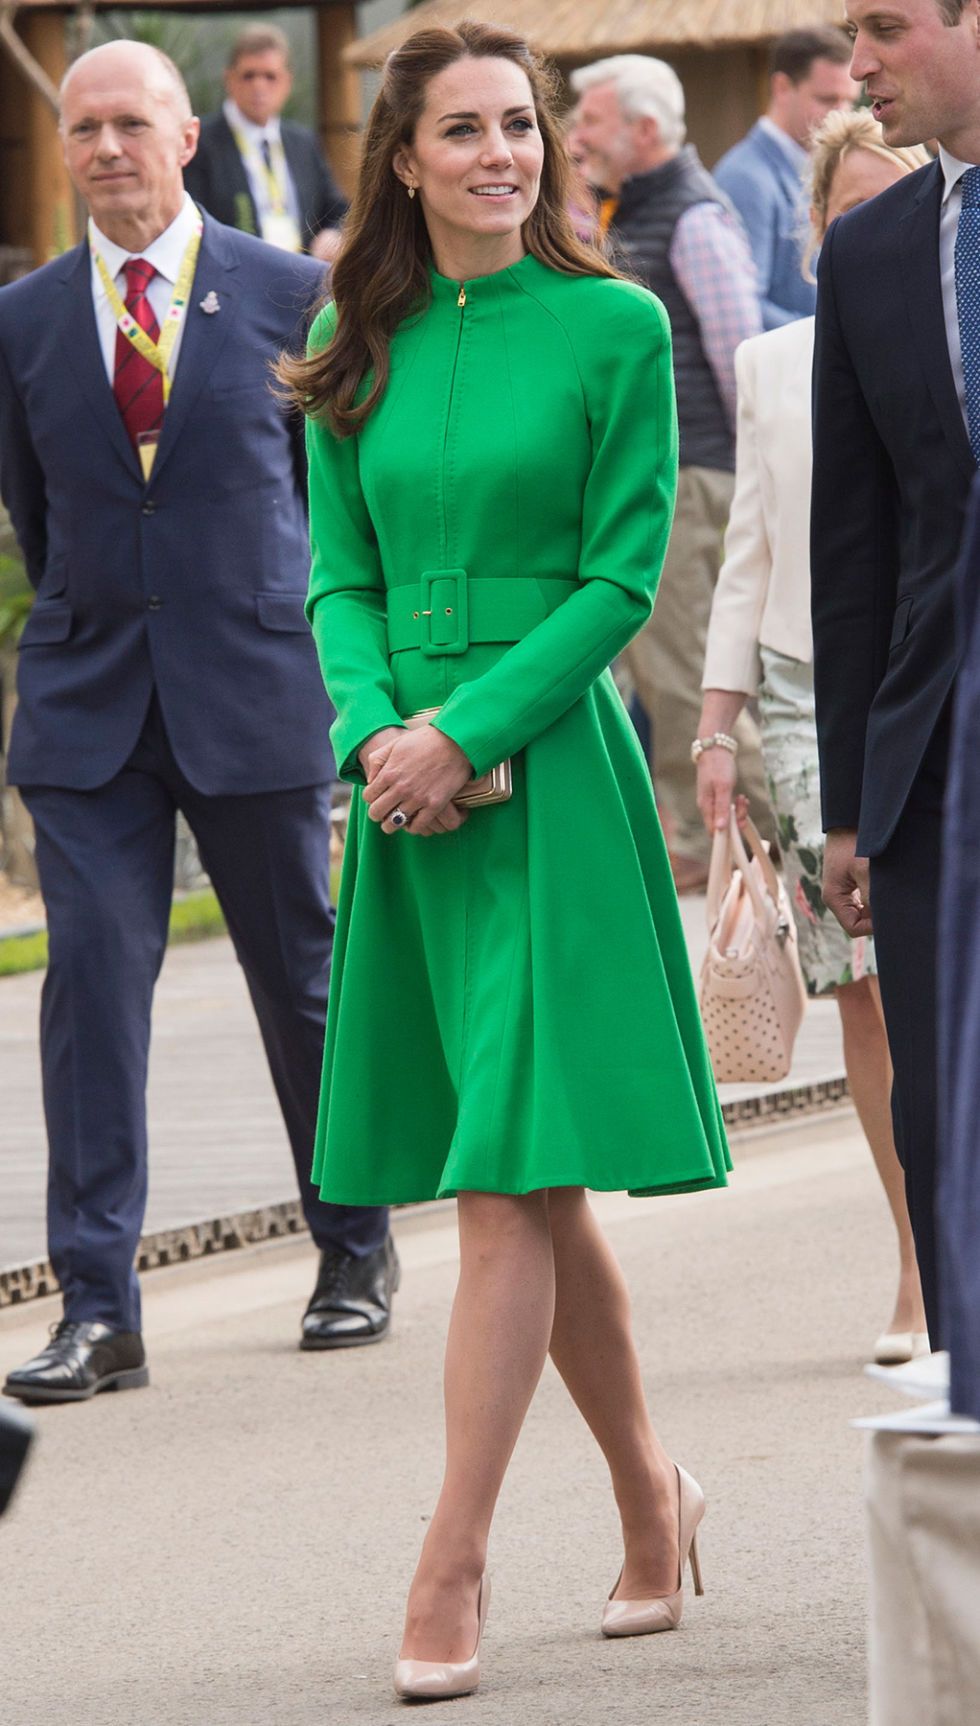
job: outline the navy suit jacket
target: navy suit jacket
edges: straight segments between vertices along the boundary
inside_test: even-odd
[[[939,1190],[940,1280],[946,1338],[951,1357],[951,1402],[953,1411],[980,1419],[980,1139],[980,917],[980,757],[976,746],[980,730],[980,478],[975,482],[957,585],[957,637],[962,656],[956,688],[944,830],[943,888],[940,899],[939,1010],[940,1107],[941,1111]]]
[[[207,218],[154,471],[147,485],[113,398],[98,341],[87,243],[0,292],[0,485],[37,594],[20,646],[17,707],[8,765],[10,782],[88,790],[106,783],[122,768],[137,741],[155,688],[179,766],[198,790],[209,795],[264,792],[328,782],[334,773],[326,735],[331,716],[303,609],[310,567],[301,423],[281,409],[270,389],[269,362],[285,347],[302,343],[323,267],[227,229]],[[205,312],[201,302],[214,295],[218,310]]]
[[[256,234],[260,232],[258,215],[242,158],[223,111],[203,118],[197,151],[183,173],[189,194],[219,222]],[[308,249],[311,239],[323,229],[338,226],[346,213],[347,203],[332,178],[313,132],[293,122],[281,121],[281,138],[286,162],[296,190],[302,221],[304,246]],[[248,211],[248,224],[241,218]]]
[[[950,364],[943,310],[939,256],[939,226],[943,180],[938,162],[919,170],[832,224],[820,256],[814,375],[814,458],[811,533],[814,663],[824,827],[858,828],[858,853],[875,857],[884,850],[899,820],[929,741],[950,695],[956,669],[953,593],[966,501],[976,470]]]
[[[764,327],[770,329],[814,313],[817,289],[802,276],[803,241],[801,235],[806,219],[802,179],[786,152],[760,122],[714,166],[713,177],[735,206],[747,230],[757,272]]]

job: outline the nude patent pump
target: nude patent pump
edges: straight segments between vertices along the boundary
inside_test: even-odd
[[[486,1574],[481,1582],[478,1606],[478,1628],[475,1650],[469,1660],[459,1663],[398,1659],[395,1666],[394,1683],[395,1694],[402,1699],[415,1701],[448,1699],[471,1694],[478,1688],[480,1677],[479,1664],[480,1650],[490,1599],[490,1579]]]
[[[704,1593],[697,1543],[697,1531],[705,1512],[705,1499],[701,1488],[683,1468],[675,1464],[679,1490],[679,1564],[678,1587],[672,1594],[643,1600],[614,1599],[615,1588],[604,1610],[601,1629],[606,1637],[620,1637],[649,1634],[675,1629],[680,1625],[683,1611],[683,1577],[686,1564],[690,1560],[696,1596]]]

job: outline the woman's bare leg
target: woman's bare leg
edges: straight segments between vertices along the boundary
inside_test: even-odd
[[[554,1312],[555,1276],[546,1192],[519,1196],[468,1192],[459,1194],[460,1275],[448,1333],[445,1370],[446,1466],[443,1483],[409,1594],[402,1657],[423,1660],[458,1662],[470,1658],[476,1640],[478,1588],[485,1566],[490,1523],[506,1469],[547,1356]]]
[[[912,1232],[907,1209],[904,1175],[895,1150],[890,1102],[892,1071],[877,979],[870,976],[835,990],[842,1021],[845,1067],[855,1108],[866,1136],[897,1230],[900,1260],[899,1283],[889,1331],[924,1332],[927,1328]]]
[[[622,1599],[642,1599],[673,1592],[678,1582],[678,1489],[675,1469],[655,1432],[648,1412],[632,1330],[629,1296],[622,1272],[581,1188],[551,1189],[549,1200],[556,1283],[555,1312],[550,1348],[551,1357],[606,1458],[622,1523],[625,1555],[624,1571],[617,1592]]]

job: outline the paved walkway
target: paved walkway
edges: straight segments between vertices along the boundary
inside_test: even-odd
[[[2,1717],[26,1726],[404,1726],[410,1715],[389,1696],[405,1590],[442,1467],[441,1353],[454,1276],[455,1235],[451,1205],[401,1215],[395,1225],[405,1270],[393,1337],[379,1348],[303,1356],[294,1343],[313,1264],[309,1244],[294,1240],[148,1275],[144,1282],[151,1388],[41,1412],[36,1460],[0,1533],[5,1588],[0,1638]],[[895,1266],[885,1207],[854,1118],[847,1112],[742,1140],[729,1191],[646,1202],[606,1196],[597,1202],[630,1280],[648,1394],[668,1446],[702,1480],[710,1501],[702,1548],[707,1594],[690,1604],[680,1633],[611,1644],[598,1637],[599,1612],[620,1564],[616,1520],[598,1454],[549,1367],[506,1482],[492,1547],[494,1593],[480,1695],[444,1713],[476,1726],[856,1726],[864,1720],[865,1573],[860,1510],[861,1443],[847,1419],[894,1405],[886,1392],[861,1377],[861,1363],[888,1312]],[[39,1339],[52,1301],[0,1313],[0,1372],[24,1358]],[[159,1053],[172,1076],[178,1071],[165,1033]]]
[[[244,982],[227,939],[170,949],[156,995],[149,1095],[151,1159],[147,1230],[171,1228],[295,1197],[293,1166]],[[4,1199],[0,1211],[0,1269],[45,1257],[44,1194],[46,1155],[37,1037],[41,974],[0,979],[0,1177]],[[834,1003],[810,1003],[788,1086],[841,1074],[839,1019]],[[682,901],[693,965],[698,966],[705,943],[703,899]],[[724,1098],[755,1093],[760,1087],[723,1087]]]

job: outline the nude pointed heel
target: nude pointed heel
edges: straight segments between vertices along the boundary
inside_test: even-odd
[[[486,1574],[481,1582],[478,1609],[479,1618],[476,1644],[473,1655],[465,1662],[435,1662],[407,1659],[397,1659],[394,1676],[394,1694],[404,1701],[433,1701],[464,1696],[476,1692],[480,1679],[479,1663],[481,1646],[490,1600],[490,1578]]]
[[[698,1544],[697,1528],[695,1530],[691,1541],[690,1554],[690,1564],[696,1597],[702,1597],[704,1593],[703,1581]]]
[[[700,1597],[704,1591],[697,1535],[705,1510],[704,1495],[699,1485],[679,1465],[675,1465],[678,1480],[679,1502],[679,1565],[678,1588],[668,1595],[641,1600],[615,1599],[617,1582],[604,1610],[601,1629],[606,1637],[619,1637],[653,1634],[678,1628],[683,1614],[683,1580],[685,1567],[690,1561],[695,1594]]]

